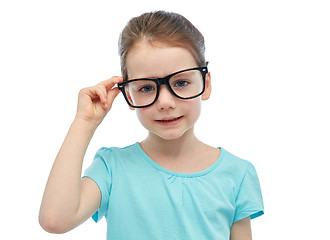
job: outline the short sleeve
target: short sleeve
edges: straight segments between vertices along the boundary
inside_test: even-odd
[[[108,164],[109,162],[108,156],[111,155],[111,149],[102,148],[98,150],[91,165],[87,168],[83,176],[83,177],[87,177],[93,180],[98,186],[100,190],[101,194],[101,201],[100,206],[96,213],[92,217],[95,222],[98,222],[103,216],[107,218],[108,205],[110,193],[111,185],[111,174],[110,169]]]
[[[234,222],[250,216],[251,219],[258,217],[264,213],[264,209],[262,195],[259,181],[256,170],[251,163],[249,163],[247,169],[240,186],[236,200],[236,207],[235,211]]]

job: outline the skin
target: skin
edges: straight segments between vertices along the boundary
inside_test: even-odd
[[[95,131],[110,110],[113,102],[119,92],[115,85],[124,80],[120,77],[113,77],[94,86],[82,89],[79,93],[77,111],[76,116],[61,147],[53,165],[45,190],[39,214],[40,225],[47,231],[53,233],[64,233],[76,227],[85,221],[95,213],[99,207],[101,200],[101,193],[95,182],[88,178],[81,179],[82,163],[88,145]],[[201,112],[201,101],[209,99],[211,92],[211,76],[207,73],[206,82],[206,89],[203,95],[194,99],[186,100],[179,99],[172,95],[165,85],[161,86],[160,95],[156,103],[149,107],[135,110],[139,120],[148,132],[148,137],[140,143],[144,151],[158,164],[172,171],[188,173],[201,171],[211,166],[219,157],[220,149],[209,146],[197,139],[194,132],[194,126]],[[152,44],[142,41],[135,44],[128,54],[127,59],[127,66],[129,79],[144,77],[163,77],[177,71],[197,66],[193,57],[185,48],[173,47],[157,42]],[[251,239],[250,218],[246,218],[232,224],[230,240],[244,240]],[[179,119],[166,124],[160,121],[174,119],[179,117]]]
[[[76,116],[58,153],[48,179],[40,209],[39,216],[39,223],[45,230],[51,233],[64,233],[76,227],[93,215],[99,207],[101,199],[101,194],[99,189],[95,182],[88,178],[81,179],[82,164],[85,153],[89,143],[96,129],[110,109],[113,101],[120,91],[116,88],[113,88],[115,84],[122,81],[122,77],[113,77],[95,86],[82,89],[79,93],[77,112]]]
[[[140,122],[149,132],[148,137],[140,144],[144,151],[156,162],[160,165],[172,171],[188,173],[201,171],[214,164],[220,154],[220,150],[209,146],[203,143],[197,139],[194,133],[194,125],[198,119],[201,111],[201,104],[202,100],[206,100],[210,97],[211,89],[211,80],[209,73],[206,80],[206,89],[204,94],[196,99],[184,100],[176,98],[165,85],[161,86],[159,98],[152,106],[146,108],[134,109]],[[127,59],[128,75],[129,79],[144,77],[162,77],[181,70],[198,66],[190,53],[186,49],[178,47],[171,47],[165,44],[159,43],[137,42],[129,53]],[[170,126],[160,124],[159,120],[178,118],[180,117],[179,122]]]

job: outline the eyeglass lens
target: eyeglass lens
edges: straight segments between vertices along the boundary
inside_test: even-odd
[[[169,84],[171,89],[177,97],[184,99],[188,99],[200,94],[203,90],[203,78],[202,74],[200,70],[191,70],[183,72],[173,75],[169,80]],[[134,106],[145,106],[153,103],[157,96],[158,87],[156,83],[151,80],[144,79],[140,80],[133,81],[125,85],[125,93],[130,104]]]

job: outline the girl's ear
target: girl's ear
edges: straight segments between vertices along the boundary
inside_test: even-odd
[[[205,81],[205,90],[203,94],[202,95],[202,100],[206,100],[209,99],[211,92],[211,77],[210,73],[207,73]]]

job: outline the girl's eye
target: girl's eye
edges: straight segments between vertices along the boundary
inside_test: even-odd
[[[179,80],[175,82],[174,87],[184,87],[188,85],[189,84],[188,81],[183,80]]]
[[[147,85],[140,88],[141,93],[142,92],[148,92],[153,91],[156,89],[154,87],[150,85]]]

